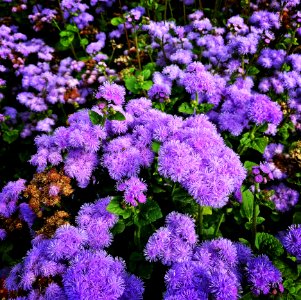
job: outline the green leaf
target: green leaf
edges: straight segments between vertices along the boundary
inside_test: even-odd
[[[104,117],[98,114],[97,112],[91,110],[89,111],[89,115],[91,122],[95,125],[99,125],[99,124],[103,125]]]
[[[125,23],[125,19],[121,17],[115,17],[111,19],[111,23],[113,26],[117,26],[121,24]]]
[[[244,163],[244,167],[249,171],[251,171],[253,166],[257,166],[258,164],[251,161],[245,161]]]
[[[250,146],[252,148],[255,150],[256,150],[263,154],[267,145],[269,141],[267,137],[264,137],[260,138],[255,138],[255,139],[251,141]]]
[[[262,253],[268,254],[271,258],[281,256],[284,252],[283,246],[282,245],[279,240],[272,235],[264,232],[261,232],[256,234],[255,245],[258,250]]]
[[[16,129],[11,129],[13,130],[4,131],[3,136],[3,140],[9,144],[10,144],[17,140],[19,136],[19,131]]]
[[[160,187],[156,185],[152,185],[152,192],[155,193],[162,193],[166,191]]]
[[[121,205],[121,202],[120,197],[113,197],[113,198],[106,208],[107,210],[108,211],[114,214],[121,216],[125,219],[129,218],[131,216],[131,212],[129,208],[127,207],[123,208]]]
[[[148,79],[151,75],[151,71],[148,69],[146,69],[142,71],[141,74],[144,78],[144,79]]]
[[[146,80],[148,81],[144,81],[142,85],[142,89],[147,91],[152,87],[153,83],[151,80]]]
[[[141,204],[141,209],[137,217],[134,221],[135,225],[139,226],[140,227],[150,224],[163,217],[161,210],[157,202],[153,200],[148,199],[145,204]]]
[[[210,111],[214,106],[214,104],[208,103],[202,103],[198,105],[197,108],[198,113],[206,113]]]
[[[176,187],[173,191],[171,196],[172,196],[173,201],[186,202],[187,200],[188,199],[192,197],[184,190],[184,189],[180,187]]]
[[[293,216],[293,224],[301,224],[301,212],[295,212],[295,214]]]
[[[253,66],[251,67],[250,67],[247,73],[249,74],[247,75],[253,76],[251,75],[256,75],[261,71],[259,69],[254,66]]]
[[[185,102],[181,104],[178,109],[179,112],[187,114],[192,114],[194,113],[194,109],[191,107],[189,103]]]
[[[80,40],[80,45],[84,47],[87,45],[88,45],[89,42],[88,39],[84,38]]]
[[[243,134],[242,138],[240,140],[240,144],[243,146],[249,146],[249,145],[251,141],[250,135],[249,132],[244,134]]]
[[[125,225],[124,221],[121,219],[119,219],[117,223],[114,226],[111,231],[113,234],[114,235],[122,233],[125,229],[126,226]]]
[[[70,31],[61,31],[60,34],[60,43],[65,47],[69,47],[72,43],[74,39],[74,33]]]
[[[203,209],[203,215],[212,215],[212,207],[206,206],[204,206]]]
[[[249,247],[251,246],[250,242],[247,240],[243,238],[239,238],[239,242]]]
[[[115,120],[122,121],[126,120],[126,118],[121,112],[117,111],[113,114],[110,114],[108,117],[109,120]]]
[[[125,85],[128,90],[135,94],[138,94],[139,92],[139,88],[137,88],[137,81],[135,77],[134,76],[130,76],[126,78],[125,79]]]
[[[250,220],[249,221],[252,219],[253,215],[253,208],[254,196],[252,192],[248,189],[245,186],[242,190],[242,203],[240,211],[241,216],[246,218]]]
[[[153,142],[152,143],[152,149],[154,153],[158,153],[161,145],[160,142],[155,141]]]
[[[261,217],[257,217],[256,220],[257,225],[258,225],[264,222],[265,220],[265,218]]]
[[[152,62],[148,63],[142,68],[145,70],[147,69],[151,71],[152,74],[155,70],[156,68],[156,63]]]
[[[75,25],[69,24],[66,26],[66,30],[69,31],[77,33],[79,30],[77,26]]]

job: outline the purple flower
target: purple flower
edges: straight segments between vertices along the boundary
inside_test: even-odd
[[[276,288],[282,289],[282,279],[280,271],[275,267],[266,255],[261,255],[257,257],[252,259],[247,262],[246,267],[247,279],[250,285],[252,293],[257,296],[261,294],[267,295],[271,289]]]
[[[288,253],[289,253],[294,256],[296,256],[299,261],[301,258],[301,225],[295,225],[295,224],[290,226],[281,240],[282,243],[286,249]]]
[[[116,105],[120,105],[123,104],[125,95],[125,88],[122,86],[106,81],[107,82],[104,82],[102,86],[99,87],[98,91],[95,96],[96,99],[100,99],[103,98],[109,102],[109,103],[112,102]]]
[[[197,243],[197,237],[195,232],[195,228],[194,221],[189,217],[180,213],[172,212],[166,218],[166,227],[162,227],[157,230],[150,238],[146,246],[145,251],[145,255],[147,260],[154,261],[161,260],[163,264],[169,265],[174,262],[181,262],[189,260],[189,259],[192,254],[192,247]]]
[[[81,208],[76,219],[76,221],[80,229],[84,231],[87,236],[86,243],[93,249],[99,250],[109,246],[111,244],[113,237],[109,230],[114,226],[118,219],[117,216],[107,211],[106,208],[109,203],[111,199],[109,197],[107,198],[101,199],[92,204],[84,204]]]
[[[0,194],[0,215],[6,218],[10,217],[16,210],[17,208],[17,204],[19,196],[21,193],[25,188],[25,184],[26,180],[22,179],[20,179],[16,181],[10,181],[7,185],[3,187],[2,191]]]
[[[271,123],[277,125],[281,122],[282,118],[282,114],[281,110],[280,105],[275,102],[271,101],[269,97],[265,95],[259,94],[255,94],[253,97],[252,103],[248,111],[250,119],[256,123],[256,124]]]
[[[134,206],[138,206],[138,203],[145,203],[146,201],[146,197],[144,193],[147,189],[147,187],[145,183],[138,178],[136,177],[131,177],[131,178],[122,182],[118,183],[117,188],[117,190],[122,191],[124,191],[124,200],[128,203]]]
[[[64,289],[68,299],[91,299],[93,298],[101,300],[112,300],[119,299],[125,291],[125,278],[126,274],[124,270],[124,262],[107,255],[105,251],[91,252],[83,250],[74,258],[70,267],[66,271],[63,277],[63,281]]]
[[[30,207],[29,204],[25,203],[21,203],[19,206],[19,210],[21,218],[22,219],[27,223],[30,228],[32,226],[35,219],[36,219],[36,215]]]
[[[288,187],[283,183],[281,183],[277,186],[272,186],[271,189],[274,190],[274,195],[271,196],[271,200],[275,203],[276,210],[283,212],[289,211],[290,209],[296,205],[299,199],[299,193],[296,191]]]
[[[5,230],[0,228],[0,240],[4,240],[7,234]]]
[[[54,236],[49,244],[48,249],[48,253],[49,257],[55,261],[66,259],[70,259],[74,257],[78,253],[85,243],[87,239],[87,235],[84,231],[72,226],[68,225],[63,225],[57,229]]]

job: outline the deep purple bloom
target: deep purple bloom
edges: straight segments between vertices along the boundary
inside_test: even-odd
[[[4,187],[3,188],[1,193],[0,194],[0,215],[7,218],[11,216],[16,210],[17,208],[17,204],[19,196],[21,193],[25,188],[25,182],[27,182],[23,179],[19,179],[19,180],[13,182],[11,181]]]
[[[294,256],[296,256],[299,261],[301,258],[301,225],[295,225],[295,224],[290,226],[281,240],[282,243],[286,249],[288,253],[289,253]]]
[[[281,183],[277,186],[272,186],[271,189],[274,190],[274,194],[271,196],[271,200],[275,203],[276,210],[283,212],[289,211],[290,209],[296,205],[299,199],[299,193],[296,191],[288,187],[283,183]]]
[[[261,294],[267,295],[273,288],[277,288],[282,289],[282,280],[281,273],[272,263],[266,255],[261,255],[248,261],[246,267],[247,279],[251,287],[252,293],[257,296]]]

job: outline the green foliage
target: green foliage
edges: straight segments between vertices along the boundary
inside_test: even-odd
[[[115,17],[111,19],[111,23],[113,26],[117,26],[121,24],[125,23],[125,19],[121,17]]]
[[[160,207],[156,201],[148,199],[145,204],[143,204],[139,207],[139,211],[135,214],[134,219],[134,224],[140,227],[148,225],[163,217]]]
[[[255,245],[258,250],[262,253],[269,255],[272,258],[281,256],[284,252],[283,246],[282,245],[279,240],[272,235],[264,232],[261,232],[256,234]]]
[[[91,122],[95,125],[103,125],[104,123],[104,117],[97,113],[97,112],[91,110],[89,111],[89,115]]]
[[[194,113],[194,109],[191,107],[189,103],[185,102],[183,103],[179,106],[178,111],[185,114],[192,114]]]
[[[135,68],[128,69],[129,73],[125,75],[124,81],[127,89],[134,94],[142,94],[146,91],[147,91],[151,88],[153,84],[151,80],[149,80],[149,79],[154,71],[154,64],[152,63],[148,63],[150,64],[145,65],[142,71],[133,69]]]
[[[122,203],[121,197],[120,197],[117,196],[112,199],[107,207],[107,211],[122,217],[124,219],[128,219],[132,214],[132,210],[130,206],[128,206],[124,203]]]

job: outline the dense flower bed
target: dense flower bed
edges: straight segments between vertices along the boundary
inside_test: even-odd
[[[0,184],[0,299],[39,300],[89,299],[108,300],[163,299],[168,300],[301,299],[301,207],[299,203],[301,174],[301,0],[254,0],[250,1],[162,0],[119,1],[111,0],[64,0],[58,1],[2,0],[0,4]]]

